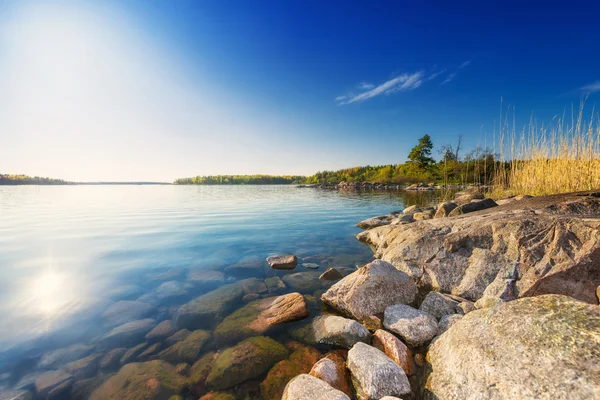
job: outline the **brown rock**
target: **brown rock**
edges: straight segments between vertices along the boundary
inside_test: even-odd
[[[59,370],[55,370],[53,371],[49,371],[41,375],[37,378],[35,382],[35,386],[37,397],[42,398],[46,398],[52,390],[60,386],[62,389],[66,389],[65,385],[72,385],[73,381],[73,376],[65,371]]]
[[[156,341],[160,341],[164,340],[174,334],[176,331],[174,324],[169,320],[165,320],[160,323],[149,332],[146,336],[145,339],[151,342]]]
[[[161,343],[154,343],[148,347],[142,352],[137,356],[137,360],[140,361],[146,361],[155,358],[156,353],[160,350],[161,346]]]
[[[309,374],[326,382],[334,388],[343,392],[351,398],[353,397],[350,380],[350,373],[346,366],[346,359],[337,352],[331,352],[314,364]]]
[[[193,364],[189,371],[189,379],[191,391],[197,396],[203,396],[207,391],[206,381],[211,369],[214,362],[218,358],[218,353],[210,352],[201,357],[198,361]]]
[[[416,371],[413,363],[411,351],[404,343],[391,333],[380,329],[375,332],[372,337],[372,345],[383,352],[403,369],[407,376],[413,375]]]
[[[99,367],[102,369],[108,369],[115,368],[119,366],[121,357],[129,350],[125,348],[116,348],[107,352],[104,356],[99,363]]]
[[[443,218],[448,216],[452,210],[454,210],[458,205],[458,203],[452,201],[448,201],[446,202],[440,203],[438,206],[437,211],[434,216],[434,218]]]
[[[191,333],[192,332],[187,329],[181,329],[172,335],[168,337],[165,341],[165,346],[170,346],[178,342],[183,340],[188,337]]]
[[[72,375],[75,380],[80,380],[88,378],[94,375],[98,369],[99,361],[104,355],[97,353],[69,363],[65,365],[65,369],[68,373]]]
[[[318,277],[322,280],[338,280],[343,278],[343,276],[339,271],[334,268],[329,268],[322,274]]]
[[[186,363],[180,363],[176,365],[176,371],[179,375],[186,376],[189,374],[190,370],[190,365]]]
[[[158,353],[158,358],[174,363],[188,362],[189,363],[196,361],[203,347],[207,343],[211,336],[210,331],[200,330],[194,331],[183,340]]]
[[[363,325],[370,331],[375,331],[382,328],[382,322],[380,318],[376,316],[372,315],[373,316],[369,316],[365,317],[360,321],[362,325]]]
[[[278,255],[276,256],[271,256],[267,258],[267,262],[273,269],[277,269],[290,270],[295,268],[297,264],[297,257],[294,255]]]

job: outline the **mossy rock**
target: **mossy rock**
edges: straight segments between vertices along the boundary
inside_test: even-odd
[[[236,397],[231,394],[222,392],[211,392],[201,397],[199,400],[236,400]]]
[[[194,331],[183,340],[173,345],[159,353],[158,358],[168,361],[174,364],[185,362],[186,363],[192,363],[196,361],[202,349],[206,343],[211,338],[211,334],[209,331],[201,330]]]
[[[277,293],[282,291],[286,289],[286,286],[284,282],[278,277],[271,277],[266,279],[265,278],[264,282],[270,294],[271,293]]]
[[[191,329],[212,327],[234,307],[241,299],[244,294],[242,287],[238,284],[233,284],[225,285],[217,289],[200,296],[189,302],[183,305],[178,309],[176,322],[178,327]]]
[[[192,365],[189,372],[189,385],[192,391],[195,395],[200,396],[204,395],[207,391],[206,384],[206,380],[211,370],[212,366],[218,355],[218,354],[214,352],[210,352],[201,357],[197,362]]]
[[[213,365],[206,381],[209,388],[216,390],[226,389],[248,380],[259,377],[266,372],[276,363],[284,359],[288,356],[288,352],[284,346],[272,339],[264,336],[260,336],[247,339],[232,347],[220,353]]]
[[[267,376],[260,386],[262,398],[266,400],[278,400],[282,397],[285,387],[289,381],[300,374],[309,373],[313,365],[323,356],[318,350],[313,347],[304,345],[300,345],[290,356],[289,359],[283,360],[274,365],[269,372]]]
[[[186,386],[186,379],[176,373],[175,367],[164,361],[160,360],[155,360],[142,363],[130,363],[121,368],[119,372],[110,378],[97,389],[93,393],[89,400],[120,400],[124,399],[133,400],[158,400],[167,399],[171,396],[181,393]]]

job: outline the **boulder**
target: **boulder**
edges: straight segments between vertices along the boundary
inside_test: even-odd
[[[338,280],[343,278],[343,276],[337,269],[333,268],[328,268],[324,273],[320,275],[319,279],[324,280]]]
[[[169,362],[173,364],[182,363],[180,362],[192,363],[196,361],[202,349],[211,337],[211,332],[204,330],[197,330],[192,332],[184,339],[172,345],[158,354],[158,358]]]
[[[106,320],[109,325],[114,326],[123,324],[135,320],[142,319],[152,314],[156,309],[151,305],[140,301],[130,300],[122,300],[114,303],[106,309],[106,310],[102,315]]]
[[[182,392],[186,385],[186,379],[176,373],[175,367],[164,361],[157,360],[141,363],[131,363],[124,366],[120,369],[118,373],[111,377],[95,390],[89,400],[112,400],[133,399],[156,400],[168,399],[171,396]]]
[[[385,225],[389,225],[396,216],[391,214],[385,215],[369,218],[360,222],[356,225],[358,228],[366,230]]]
[[[270,278],[266,278],[264,282],[267,288],[269,293],[272,294],[278,293],[285,290],[286,286],[284,282],[278,277],[268,277]]]
[[[391,333],[381,329],[375,331],[372,337],[372,345],[376,348],[383,352],[391,359],[399,365],[404,371],[407,376],[410,376],[416,373],[416,369],[412,357],[412,353],[408,347],[404,343]]]
[[[191,333],[192,332],[187,329],[181,329],[170,336],[165,340],[165,344],[166,346],[170,346],[178,342],[183,340],[188,337]]]
[[[348,275],[328,289],[321,297],[323,301],[343,314],[359,320],[368,316],[383,312],[387,306],[394,304],[408,304],[413,302],[417,294],[417,286],[407,274],[397,270],[394,266],[387,262],[379,260],[375,260],[364,267]]]
[[[459,314],[454,314],[450,315],[444,315],[440,320],[438,324],[438,335],[442,334],[446,331],[463,317],[463,315]]]
[[[458,203],[453,201],[447,201],[439,204],[436,212],[434,216],[434,218],[442,218],[447,217],[450,213],[452,211],[458,206]]]
[[[65,365],[65,371],[72,375],[75,380],[80,380],[92,377],[96,373],[98,369],[99,363],[103,356],[101,353],[96,353],[78,360],[70,362]]]
[[[385,328],[399,335],[410,345],[416,347],[427,344],[437,333],[438,326],[437,321],[434,317],[424,311],[418,310],[406,305],[400,304],[387,307],[384,313],[384,319],[383,324]]]
[[[288,351],[282,345],[270,338],[261,336],[246,339],[235,346],[227,349],[220,353],[214,362],[206,381],[208,387],[215,390],[220,390],[229,388],[245,381],[259,377],[266,372],[276,363],[284,359],[288,356]]]
[[[301,293],[311,293],[319,289],[323,288],[323,283],[319,279],[319,273],[315,271],[316,272],[310,272],[299,272],[295,273],[287,274],[282,278],[286,285],[295,290]]]
[[[433,290],[459,296],[471,301],[481,300],[480,305],[495,304],[501,296],[505,300],[551,293],[567,295],[597,305],[595,290],[600,283],[600,273],[597,266],[600,262],[600,198],[591,193],[581,193],[530,198],[499,207],[458,217],[422,221],[409,225],[380,227],[361,233],[357,237],[372,248],[376,257],[389,262],[412,277],[423,291]]]
[[[215,289],[225,283],[225,276],[223,272],[215,270],[194,269],[189,271],[187,278],[187,282],[189,283],[197,289],[205,291]]]
[[[442,316],[452,314],[464,314],[463,309],[459,307],[459,302],[449,296],[433,291],[430,291],[421,304],[419,309],[431,315],[439,320]]]
[[[319,379],[307,374],[301,374],[290,381],[286,386],[281,400],[351,400],[348,396],[342,392],[332,387],[327,383]]]
[[[133,321],[114,328],[102,337],[100,339],[97,345],[99,349],[113,348],[119,346],[128,346],[142,341],[146,334],[156,325],[156,321],[152,319],[143,319],[141,320]]]
[[[362,400],[379,399],[384,396],[388,395],[395,396],[402,396],[411,392],[410,384],[406,375],[401,367],[379,350],[373,347],[363,343],[358,343],[349,350],[347,364],[352,376],[358,399]]]
[[[297,265],[298,261],[296,255],[274,255],[276,256],[271,256],[266,259],[267,263],[274,269],[286,270],[290,270],[294,269]]]
[[[436,213],[435,209],[427,209],[423,211],[415,213],[413,215],[414,220],[417,221],[433,219]]]
[[[206,386],[206,380],[211,370],[212,366],[218,355],[218,354],[214,352],[210,352],[204,355],[193,364],[189,370],[189,382],[191,391],[197,396],[201,396],[205,394],[208,390]]]
[[[120,360],[125,354],[129,350],[126,348],[114,348],[116,349],[109,350],[103,357],[99,362],[99,368],[104,369],[110,369],[117,368],[120,364]]]
[[[260,383],[260,388],[262,399],[269,400],[281,400],[285,387],[289,381],[298,375],[308,373],[313,365],[322,357],[321,353],[313,347],[304,345],[299,345],[290,355],[288,359],[280,361],[271,368],[268,373],[266,378]]]
[[[403,215],[410,215],[419,212],[423,211],[422,210],[421,208],[415,205],[413,205],[406,207],[402,212]]]
[[[150,342],[158,341],[162,341],[174,334],[176,331],[175,327],[170,320],[165,320],[160,323],[149,332],[145,337],[146,340]]]
[[[487,399],[596,399],[600,397],[600,308],[565,296],[557,295],[543,295],[536,297],[524,298],[500,304],[495,308],[477,310],[467,314],[442,335],[430,348],[427,357],[432,369],[425,386],[427,399],[466,399],[470,398]]]
[[[470,202],[460,205],[453,210],[448,214],[448,217],[452,217],[473,212],[488,209],[493,207],[497,207],[499,205],[495,201],[489,198],[479,200],[473,200]]]
[[[44,399],[48,397],[50,392],[58,387],[61,392],[71,386],[73,382],[73,376],[70,374],[62,370],[52,370],[42,374],[37,378],[35,382],[36,398]]]
[[[228,316],[216,328],[214,334],[216,341],[221,344],[234,343],[251,336],[257,336],[265,333],[274,326],[304,318],[308,315],[308,310],[303,296],[297,292],[275,297],[271,297],[249,303]]]
[[[314,319],[312,325],[315,339],[317,343],[324,344],[346,348],[351,348],[356,342],[368,342],[370,338],[370,334],[368,330],[357,321],[333,315],[322,315]]]
[[[155,359],[156,357],[156,353],[161,349],[162,345],[161,343],[155,343],[150,345],[141,352],[137,357],[137,361],[147,361],[151,359]]]
[[[224,271],[229,274],[234,275],[253,276],[258,275],[264,272],[264,268],[266,265],[264,257],[254,256],[246,256],[241,259],[235,264],[232,265],[225,268]]]
[[[91,378],[75,381],[71,389],[70,398],[72,400],[88,400],[93,392],[95,390],[110,376],[97,376]]]
[[[303,268],[310,269],[319,269],[319,265],[315,263],[304,263],[302,264]]]
[[[68,347],[44,353],[39,362],[39,367],[43,369],[48,369],[57,368],[69,362],[79,359],[88,355],[93,351],[94,347],[92,346],[80,344],[75,344]]]
[[[141,343],[127,350],[127,352],[122,356],[120,360],[120,364],[123,365],[134,361],[138,356],[140,354],[147,348],[148,344],[146,343]]]
[[[352,387],[350,380],[350,373],[346,366],[346,361],[343,356],[336,352],[331,352],[314,364],[309,373],[311,375],[326,382],[334,388],[346,394],[351,398],[353,397]]]
[[[474,200],[480,200],[484,199],[484,195],[482,193],[476,192],[472,192],[470,193],[458,192],[455,197],[455,201],[460,204],[470,203]]]
[[[237,284],[229,284],[202,295],[183,305],[178,309],[176,321],[177,326],[190,329],[201,328],[208,328],[214,325],[232,309],[241,299],[244,293],[242,287]]]
[[[393,220],[392,221],[390,225],[400,225],[409,224],[413,222],[415,222],[415,220],[413,216],[415,214],[408,214],[404,215],[401,215]]]

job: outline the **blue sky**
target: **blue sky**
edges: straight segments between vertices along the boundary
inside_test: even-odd
[[[492,143],[501,105],[514,107],[518,125],[526,123],[533,112],[539,121],[549,121],[588,94],[587,107],[592,108],[600,94],[600,31],[597,27],[598,4],[574,1],[552,4],[545,2],[377,2],[269,1],[117,1],[9,1],[0,2],[0,89],[0,129],[5,149],[0,160],[0,172],[52,176],[75,180],[167,180],[200,174],[266,173],[277,174],[311,174],[319,170],[403,162],[419,136],[430,133],[437,148],[463,134],[466,148]]]

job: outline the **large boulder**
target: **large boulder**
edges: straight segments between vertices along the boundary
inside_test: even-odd
[[[215,340],[219,343],[234,343],[251,336],[256,336],[264,334],[271,328],[280,324],[290,322],[304,318],[308,315],[308,310],[303,296],[297,292],[284,295],[254,301],[239,309],[224,319],[215,329]]]
[[[448,217],[451,217],[473,212],[479,211],[498,206],[498,204],[493,200],[489,198],[478,200],[472,200],[468,203],[462,204],[452,210],[448,215]]]
[[[242,287],[237,284],[228,284],[202,295],[183,305],[178,309],[176,323],[180,327],[191,329],[201,328],[205,329],[214,325],[232,309],[241,299],[244,293]]]
[[[211,332],[204,330],[195,330],[183,340],[176,343],[159,353],[158,358],[168,361],[174,364],[183,362],[192,363],[196,361],[202,349],[211,337]]]
[[[404,339],[408,344],[415,347],[425,345],[437,334],[438,326],[437,320],[432,316],[424,311],[418,310],[406,305],[401,304],[388,307],[385,311],[383,324],[385,328],[396,333]]]
[[[423,290],[430,290],[457,295],[472,301],[482,299],[479,305],[494,304],[501,296],[506,300],[549,293],[564,294],[597,305],[595,290],[600,283],[600,220],[600,197],[592,193],[581,193],[530,198],[502,206],[453,218],[441,218],[404,225],[378,227],[359,234],[358,239],[372,247],[376,257],[389,262],[412,277]]]
[[[266,372],[276,363],[284,359],[288,356],[288,352],[284,346],[270,338],[262,336],[258,336],[244,340],[235,346],[227,349],[220,353],[214,362],[206,380],[207,387],[216,390],[226,389],[251,379],[259,377]]]
[[[406,274],[396,269],[390,263],[380,260],[375,260],[339,281],[326,291],[321,297],[324,302],[347,316],[360,320],[364,318],[384,311],[387,306],[394,304],[408,304],[413,302],[417,293],[417,287],[411,278]]]
[[[363,343],[358,343],[349,351],[347,363],[348,367],[351,372],[358,399],[362,400],[379,399],[387,395],[396,396],[402,396],[411,392],[410,384],[406,375],[401,367],[379,350],[373,347]]]
[[[290,381],[286,386],[281,400],[351,400],[348,396],[342,392],[332,387],[327,383],[319,379],[307,374],[302,374]]]
[[[313,319],[312,328],[316,343],[346,348],[351,348],[356,342],[368,342],[370,338],[370,332],[361,324],[354,320],[334,315],[323,315]]]
[[[107,380],[93,392],[89,400],[114,400],[131,399],[160,400],[167,399],[171,396],[179,393],[186,387],[186,379],[176,373],[175,367],[164,361],[157,360],[141,363],[131,363],[124,366],[120,369],[118,373]]]
[[[426,393],[430,399],[596,399],[600,397],[600,307],[580,302],[568,297],[559,295],[545,295],[537,297],[525,298],[501,304],[492,308],[477,310],[466,315],[441,336],[430,348],[427,358],[431,366],[431,372],[426,383]]]
[[[319,272],[310,272],[299,272],[295,273],[287,274],[282,278],[286,285],[295,290],[301,293],[311,293],[315,291],[323,288],[323,284],[319,277],[320,276]]]
[[[176,332],[175,326],[173,324],[170,320],[165,320],[160,323],[149,332],[145,337],[146,340],[151,342],[156,341],[160,341],[164,340],[172,335]]]
[[[374,333],[372,337],[372,345],[386,354],[391,359],[399,365],[404,371],[407,376],[411,376],[416,372],[416,368],[413,362],[411,350],[400,340],[396,336],[389,332],[378,328]]]

